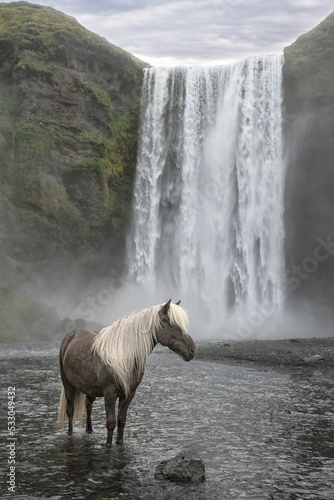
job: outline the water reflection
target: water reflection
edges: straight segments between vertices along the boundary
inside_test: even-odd
[[[93,417],[94,434],[88,435],[78,428],[71,438],[56,429],[57,406],[61,387],[58,368],[58,347],[51,345],[29,347],[6,347],[0,352],[2,388],[14,384],[17,389],[17,494],[57,500],[78,499],[105,500],[109,498],[154,500],[159,499],[212,500],[250,498],[258,500],[281,499],[324,500],[333,498],[333,423],[334,409],[332,380],[320,368],[310,376],[306,373],[295,372],[292,376],[232,366],[199,362],[185,363],[175,355],[161,352],[151,356],[144,379],[130,408],[123,446],[107,450],[104,445],[106,432],[103,401],[94,402]],[[154,479],[155,466],[162,460],[171,458],[184,449],[196,449],[205,463],[207,480],[201,485],[180,485]],[[1,436],[2,450],[5,457],[7,433],[6,426],[2,420]],[[1,476],[5,478],[7,465],[5,460],[1,465]],[[2,408],[6,405],[6,392],[1,393]],[[12,494],[2,498],[13,498]]]
[[[86,483],[86,494],[91,486],[91,494],[97,489],[108,490],[108,493],[113,495],[123,493],[125,484],[136,484],[138,481],[138,476],[134,468],[128,467],[131,463],[131,455],[125,447],[115,447],[113,451],[108,450],[103,446],[97,446],[93,440],[93,436],[80,435],[79,437],[74,437],[61,439],[56,442],[55,450],[56,454],[59,458],[59,466],[63,471],[63,485],[67,487],[73,487],[80,488],[83,483]]]

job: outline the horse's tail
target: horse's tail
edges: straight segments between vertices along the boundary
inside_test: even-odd
[[[77,390],[76,390],[75,394],[74,403],[73,426],[77,420],[81,425],[83,418],[86,408],[86,398],[84,394]],[[63,385],[60,397],[58,414],[58,418],[57,427],[60,427],[62,432],[64,430],[66,419],[67,421],[67,400],[66,400],[64,387]]]
[[[86,400],[85,395],[78,390],[73,388],[74,392],[74,408],[73,419],[72,424],[74,425],[76,421],[82,422],[84,413],[86,408]],[[67,412],[67,401],[66,399],[64,386],[63,384],[59,403],[58,417],[57,428],[61,428],[62,432],[64,429],[66,420],[68,419]],[[60,369],[61,375],[63,380],[67,378],[64,373],[63,361],[65,352],[70,342],[75,334],[75,330],[65,336],[61,344],[59,357]]]
[[[65,422],[67,417],[66,408],[67,410],[67,402],[66,400],[64,387],[62,385],[62,387],[59,404],[58,413],[58,418],[57,425],[58,429],[60,427],[62,432],[63,431],[65,426]]]

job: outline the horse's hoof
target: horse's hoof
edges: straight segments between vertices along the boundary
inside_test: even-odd
[[[122,445],[123,443],[123,439],[119,440],[116,440],[116,444],[118,445]]]
[[[108,449],[112,448],[112,443],[107,442],[106,444],[106,448],[110,448]]]

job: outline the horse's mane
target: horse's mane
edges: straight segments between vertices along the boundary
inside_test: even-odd
[[[154,346],[157,342],[157,334],[160,330],[162,326],[159,314],[159,311],[164,304],[161,304],[137,311],[116,321],[110,326],[102,329],[95,337],[92,344],[92,349],[101,359],[103,363],[113,375],[124,390],[125,394],[129,394],[132,373],[135,368],[140,371],[145,369],[146,362]],[[168,310],[168,318],[171,325],[179,327],[185,335],[187,335],[188,317],[186,311],[179,306],[171,303]]]

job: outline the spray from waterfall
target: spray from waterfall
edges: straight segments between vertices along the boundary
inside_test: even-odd
[[[128,279],[141,299],[163,301],[171,297],[181,300],[196,325],[212,331],[232,330],[246,331],[260,310],[268,316],[281,308],[284,302],[284,228],[283,224],[285,165],[283,160],[281,87],[283,56],[250,57],[244,61],[227,66],[204,68],[153,68],[145,70],[142,98],[140,135],[134,195],[132,227],[127,243]]]

